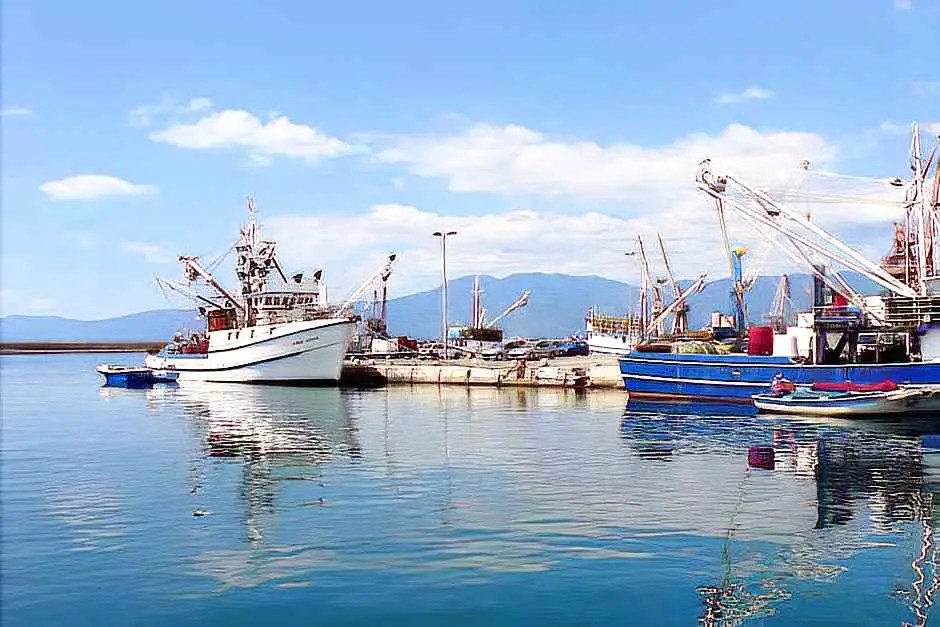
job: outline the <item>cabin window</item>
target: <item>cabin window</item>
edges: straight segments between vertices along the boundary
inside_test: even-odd
[[[255,333],[254,329],[252,329],[250,335],[251,338],[253,338]]]
[[[229,332],[228,335],[227,339],[230,340],[232,339],[232,332]]]
[[[264,302],[265,305],[270,305],[271,303],[271,298],[269,297],[265,297]]]
[[[238,339],[240,335],[240,331],[236,331],[235,336],[236,339]]]

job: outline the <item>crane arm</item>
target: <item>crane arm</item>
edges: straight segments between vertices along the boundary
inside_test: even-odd
[[[649,335],[664,319],[670,315],[692,295],[704,290],[707,274],[702,274],[673,301],[646,325],[645,335]]]
[[[188,280],[193,280],[199,275],[226,298],[232,305],[244,312],[245,307],[216,280],[211,273],[202,266],[196,257],[186,256],[179,256],[178,261],[184,265],[184,274]]]
[[[497,323],[511,313],[527,305],[530,293],[530,291],[526,291],[501,313],[486,325],[486,328],[494,328]]]
[[[674,295],[677,297],[681,290],[678,282],[672,270],[661,233],[658,233],[658,238],[663,259],[668,278],[672,287]]]
[[[387,257],[384,263],[345,300],[339,308],[344,309],[350,307],[378,281],[387,281],[392,272],[392,267],[397,257],[397,253],[390,253]]]
[[[707,159],[697,179],[698,188],[720,203],[736,210],[753,224],[763,227],[760,232],[767,236],[775,232],[784,235],[783,239],[802,252],[801,257],[808,258],[808,251],[815,252],[860,273],[894,293],[909,297],[916,297],[917,292],[888,274],[881,268],[865,258],[832,235],[804,217],[772,199],[762,192],[751,187],[736,177],[730,175],[712,177]],[[739,189],[740,198],[727,197],[726,190],[730,183]],[[780,246],[784,253],[791,254],[787,247]],[[798,227],[802,227],[805,232],[799,232]]]

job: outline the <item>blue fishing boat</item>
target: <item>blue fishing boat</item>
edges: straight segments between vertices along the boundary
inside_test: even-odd
[[[936,212],[940,210],[940,163],[938,147],[925,159],[921,154],[919,128],[914,125],[911,161],[912,178],[907,184],[899,179],[871,181],[898,190],[897,200],[876,200],[904,213],[904,223],[897,223],[890,253],[877,263],[869,260],[812,221],[811,217],[784,205],[765,191],[749,185],[731,174],[713,175],[709,159],[702,162],[695,184],[715,202],[733,284],[731,291],[736,338],[730,352],[718,349],[704,354],[685,354],[679,344],[648,341],[617,360],[630,400],[752,403],[752,396],[766,391],[776,375],[800,385],[844,383],[875,384],[889,379],[902,386],[940,386],[940,265]],[[742,278],[741,259],[744,249],[731,245],[726,215],[731,211],[794,261],[804,264],[813,275],[813,309],[799,314],[796,326],[788,324],[782,308],[789,294],[779,293],[771,316],[772,326],[747,326],[745,295],[754,281]],[[842,266],[880,287],[880,293],[862,295],[836,268]],[[931,191],[926,188],[932,165],[935,169]],[[835,201],[835,196],[826,196],[824,202]]]
[[[814,383],[838,383],[848,381],[864,384],[875,384],[887,379],[906,385],[940,385],[940,361],[895,363],[849,364],[814,364],[800,363],[786,357],[733,354],[716,355],[704,354],[633,353],[619,360],[625,388],[633,398],[651,401],[696,401],[751,404],[751,397],[767,390],[778,373],[798,385],[810,385]]]
[[[103,364],[96,367],[96,371],[104,377],[105,385],[119,387],[150,387],[156,383],[176,383],[179,373],[167,371],[156,372],[152,369],[147,367],[138,367],[108,364]]]

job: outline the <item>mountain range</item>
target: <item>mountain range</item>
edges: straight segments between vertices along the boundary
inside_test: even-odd
[[[558,274],[526,273],[511,275],[501,279],[485,275],[480,276],[483,302],[491,320],[526,290],[531,292],[527,306],[511,314],[499,323],[508,337],[565,337],[583,331],[585,314],[592,306],[602,313],[621,315],[636,307],[640,290],[635,286],[595,276],[577,276]],[[189,310],[165,309],[148,311],[109,319],[87,321],[51,316],[12,315],[0,318],[0,338],[4,341],[148,341],[167,339],[179,328],[200,329],[204,324],[195,312]],[[441,328],[440,303],[440,288],[391,299],[388,304],[389,329],[392,334],[421,338],[439,337]],[[712,311],[731,311],[730,279],[721,279],[708,284],[703,291],[690,298],[690,327],[700,328],[708,324]],[[452,324],[466,322],[470,316],[473,276],[466,276],[448,281],[448,321]],[[748,296],[749,317],[753,323],[761,323],[766,312],[771,308],[779,280],[778,276],[760,276]],[[810,307],[812,295],[812,278],[805,274],[791,274],[791,300],[795,311]],[[845,277],[859,290],[866,293],[873,292],[872,285],[859,275],[845,273]]]

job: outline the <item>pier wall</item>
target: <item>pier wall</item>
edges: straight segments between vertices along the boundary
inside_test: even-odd
[[[344,366],[341,384],[350,386],[415,385],[453,385],[478,386],[592,388],[623,389],[618,363],[614,357],[591,357],[587,358],[566,358],[525,362],[443,361],[427,361],[395,359],[348,360]]]

